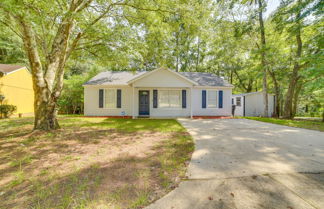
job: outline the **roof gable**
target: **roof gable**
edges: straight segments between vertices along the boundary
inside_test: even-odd
[[[128,81],[127,83],[130,84],[134,83],[134,82],[144,78],[159,71],[167,71],[176,76],[194,85],[199,85],[194,81],[193,80],[186,78],[188,77],[183,76],[180,74],[167,68],[157,68],[157,69],[145,73],[140,76],[139,76]]]
[[[0,64],[0,72],[4,74],[5,75],[11,73],[12,73],[18,70],[26,68],[23,66],[18,65],[6,64]]]

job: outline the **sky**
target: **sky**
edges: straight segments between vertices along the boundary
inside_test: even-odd
[[[265,17],[267,17],[279,6],[280,2],[280,0],[268,0],[267,9],[265,13]]]

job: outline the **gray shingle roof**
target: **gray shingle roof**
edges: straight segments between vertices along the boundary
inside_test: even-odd
[[[221,78],[216,75],[211,73],[197,72],[180,72],[178,73],[186,77],[191,80],[195,81],[197,83],[201,86],[221,86],[232,87],[232,85],[227,82],[222,78]]]
[[[130,71],[109,71],[105,72],[102,72],[97,75],[84,84],[85,85],[128,85],[127,82],[147,72],[148,71],[138,71],[134,72]],[[227,82],[223,79],[211,73],[195,72],[177,72],[181,75],[197,83],[201,86],[217,86],[232,87],[232,85]]]
[[[0,64],[0,72],[4,73],[4,74],[12,72],[19,69],[23,68],[24,66],[17,65],[5,64]]]
[[[132,79],[145,73],[145,71],[134,71],[136,72],[128,71],[105,71],[107,72],[102,72],[97,75],[89,80],[88,82],[84,83],[84,85],[127,85],[127,82]]]

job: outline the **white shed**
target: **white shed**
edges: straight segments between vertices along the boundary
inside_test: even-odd
[[[262,92],[253,92],[249,93],[246,93],[242,94],[232,95],[232,105],[236,105],[235,106],[234,116],[256,116],[254,117],[262,116],[263,114],[264,101]],[[269,116],[272,116],[274,112],[275,105],[276,99],[274,94],[268,94],[268,112]]]

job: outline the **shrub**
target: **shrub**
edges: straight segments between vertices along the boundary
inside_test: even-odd
[[[0,104],[0,118],[7,118],[11,116],[17,109],[17,107],[13,105],[2,104],[1,106]]]

